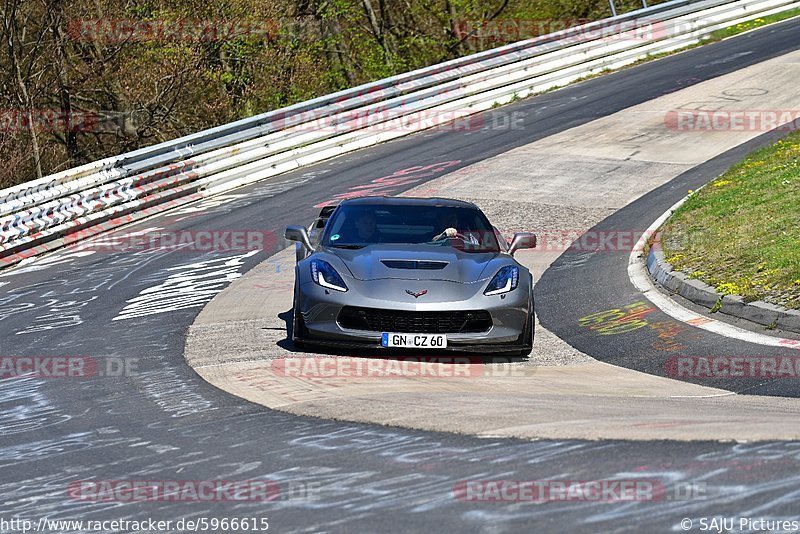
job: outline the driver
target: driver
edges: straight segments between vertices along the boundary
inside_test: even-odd
[[[355,221],[355,226],[358,239],[365,243],[377,243],[381,241],[381,235],[377,227],[376,218],[374,213],[370,211],[366,211],[358,215]]]

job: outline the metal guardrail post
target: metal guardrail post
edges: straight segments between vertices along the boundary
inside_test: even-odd
[[[375,143],[406,135],[412,132],[373,132],[370,127],[402,117],[404,121],[420,122],[426,111],[476,113],[525,95],[561,85],[606,68],[628,64],[648,54],[683,47],[718,28],[800,6],[800,0],[675,0],[637,11],[512,44],[360,86],[118,156],[111,157],[0,192],[0,268],[30,256],[56,248],[61,243],[105,231],[135,219]],[[662,30],[643,40],[639,31],[651,31],[659,23]],[[609,27],[620,39],[609,39]]]

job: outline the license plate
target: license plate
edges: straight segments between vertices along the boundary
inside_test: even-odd
[[[424,334],[402,333],[391,333],[383,332],[381,343],[383,347],[412,348],[433,348],[435,349],[447,347],[447,342],[446,335],[442,334]]]

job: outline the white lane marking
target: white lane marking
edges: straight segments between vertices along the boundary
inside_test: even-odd
[[[223,290],[229,283],[242,276],[238,269],[244,265],[244,260],[261,251],[254,250],[244,254],[191,263],[168,268],[164,271],[173,273],[158,285],[143,289],[138,296],[127,301],[127,304],[112,321],[131,319],[205,306],[215,295]]]
[[[168,213],[174,217],[172,221],[177,222],[187,219],[191,216],[207,211],[248,196],[246,193],[232,193],[234,194],[211,196],[192,204]]]
[[[107,290],[110,291],[114,287],[119,284],[123,282],[146,266],[158,259],[162,259],[173,252],[174,252],[180,248],[184,248],[184,246],[182,245],[175,249],[164,254],[157,254],[153,255],[153,257],[134,267],[130,270],[126,272],[126,274],[119,279],[113,282],[108,286]]]
[[[97,299],[99,295],[94,295],[87,299],[83,300],[77,300],[61,301],[56,298],[47,299],[47,303],[43,305],[40,303],[36,305],[36,310],[48,312],[41,315],[37,315],[28,325],[24,330],[15,332],[15,335],[24,335],[57,329],[72,328],[85,323],[80,313],[80,309]]]
[[[77,258],[88,256],[94,254],[94,251],[70,251],[67,249],[62,249],[60,254],[56,254],[47,256],[35,256],[24,259],[7,271],[0,272],[0,277],[9,277],[19,274],[40,271],[56,265],[67,263],[73,261]]]
[[[679,398],[694,399],[711,398],[715,398],[736,395],[740,394],[736,392],[728,392],[724,393],[705,395],[672,395],[667,398]]]
[[[761,345],[788,348],[794,348],[800,350],[800,341],[775,337],[749,331],[696,313],[680,305],[659,292],[654,285],[646,269],[646,260],[642,256],[648,238],[654,234],[672,213],[680,207],[690,197],[687,195],[676,203],[657,219],[643,234],[634,247],[629,257],[628,272],[630,280],[637,289],[649,300],[666,314],[682,322],[723,336]]]

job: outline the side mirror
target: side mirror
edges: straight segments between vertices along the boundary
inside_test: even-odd
[[[311,253],[316,249],[311,245],[309,236],[306,228],[299,225],[291,225],[286,228],[284,236],[287,240],[298,242],[307,248]]]
[[[536,235],[532,233],[523,232],[521,233],[515,233],[509,246],[508,254],[513,255],[517,250],[524,249],[535,248],[537,243]]]

